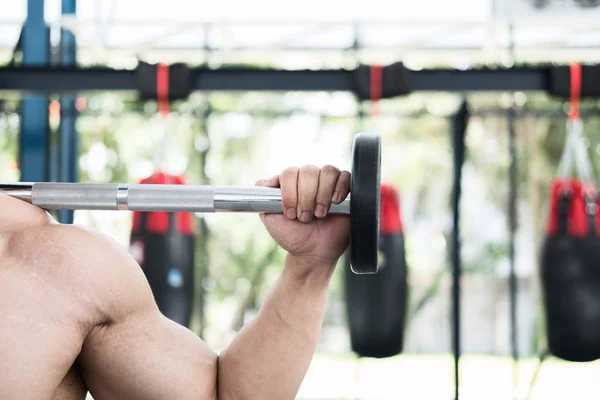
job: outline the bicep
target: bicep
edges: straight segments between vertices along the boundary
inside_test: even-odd
[[[165,399],[203,399],[216,398],[217,356],[200,339],[187,329],[169,320],[157,312],[152,311],[133,316],[120,323],[99,327],[89,335],[84,344],[80,358],[85,380],[92,395],[98,400],[108,398]]]

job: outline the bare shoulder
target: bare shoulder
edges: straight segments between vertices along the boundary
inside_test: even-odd
[[[73,352],[82,368],[81,372],[86,385],[95,398],[134,398],[145,399],[162,398],[185,399],[216,398],[217,356],[195,334],[161,316],[143,271],[125,248],[103,233],[85,227],[55,224],[43,210],[7,197],[0,199],[0,282],[24,282],[22,289],[32,293],[32,307],[44,309],[37,314],[56,317],[52,321],[61,320],[61,337],[65,337],[64,325],[71,323],[81,335],[82,344],[74,346]]]
[[[37,207],[17,199],[1,194],[0,195],[0,233],[6,234],[8,232],[13,231],[17,231],[30,226],[34,226],[45,225],[53,222],[52,219],[47,212]]]
[[[19,272],[36,269],[39,264],[44,264],[43,259],[39,259],[39,251],[44,251],[45,247],[40,245],[46,241],[39,241],[44,235],[48,227],[55,222],[48,213],[41,209],[21,201],[4,195],[0,195],[0,252],[2,256],[0,260],[0,268],[5,271],[9,266],[18,267]],[[9,259],[11,262],[1,262]]]
[[[94,318],[96,325],[116,321],[128,314],[157,308],[146,279],[138,264],[130,255],[128,251],[107,235],[89,228],[80,226],[58,224],[45,211],[18,200],[4,196],[0,196],[0,220],[6,223],[0,223],[0,253],[13,260],[12,265],[18,265],[22,272],[34,274],[49,285],[55,285],[78,301],[87,306]]]
[[[132,314],[158,310],[148,283],[140,267],[127,250],[106,234],[86,227],[71,225],[48,224],[45,228],[40,240],[46,242],[41,246],[46,254],[51,254],[56,261],[61,264],[64,273],[69,274],[74,285],[74,289],[85,292],[94,309],[98,312],[105,323],[118,322]]]

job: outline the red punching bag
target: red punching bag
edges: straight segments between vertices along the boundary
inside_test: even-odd
[[[399,354],[403,348],[404,330],[408,295],[407,278],[408,271],[405,253],[403,229],[401,219],[398,192],[391,186],[381,185],[380,263],[378,273],[373,275],[357,275],[350,272],[350,268],[345,268],[345,296],[350,337],[352,350],[361,357],[385,358]]]
[[[143,212],[133,212],[133,224],[130,243],[130,251],[142,268],[147,278],[159,308],[166,317],[184,326],[189,327],[191,316],[194,285],[194,240],[193,213]],[[169,175],[161,172],[157,172],[139,182],[143,184],[185,184],[184,180],[180,177]]]
[[[553,355],[566,360],[582,362],[600,359],[600,238],[598,234],[599,221],[597,210],[598,204],[594,188],[577,180],[557,180],[552,183],[550,203],[550,212],[546,235],[541,252],[541,275],[545,313],[548,348]]]
[[[565,145],[559,166],[558,179],[552,183],[550,198],[550,212],[546,235],[541,252],[541,276],[548,346],[550,353],[567,361],[582,362],[600,360],[600,238],[598,234],[598,202],[593,167],[583,139],[583,126],[579,113],[579,100],[582,82],[581,65],[574,63],[571,67],[571,98],[569,119]],[[574,168],[578,179],[569,179]]]
[[[571,64],[571,100],[565,145],[558,169],[559,179],[553,182],[550,194],[550,212],[547,230],[541,253],[541,268],[542,291],[545,309],[546,331],[550,353],[565,360],[582,362],[600,359],[600,237],[598,233],[598,202],[593,167],[583,137],[583,124],[579,115],[579,99],[581,91],[581,65]],[[569,179],[574,168],[578,179]]]

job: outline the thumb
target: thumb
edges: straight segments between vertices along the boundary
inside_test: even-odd
[[[278,188],[280,184],[279,177],[279,175],[277,175],[272,177],[264,179],[258,180],[255,184],[255,186],[262,186],[267,187]]]

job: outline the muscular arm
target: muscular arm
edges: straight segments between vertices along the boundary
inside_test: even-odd
[[[234,399],[294,399],[309,366],[317,343],[325,309],[328,286],[333,269],[331,265],[320,265],[321,263],[288,255],[283,272],[263,304],[256,319],[246,326],[236,337],[230,346],[219,356],[218,371],[218,396],[219,400]]]
[[[128,252],[106,236],[80,228],[58,225],[32,228],[25,241],[17,241],[24,250],[24,265],[33,265],[43,285],[52,287],[45,306],[73,322],[74,337],[83,338],[71,347],[81,349],[78,359],[86,383],[95,400],[134,398],[140,400],[176,399],[180,400],[219,399],[291,399],[295,397],[309,365],[316,346],[323,318],[328,288],[334,265],[348,245],[350,221],[344,216],[326,216],[331,200],[342,201],[349,191],[350,175],[331,167],[290,168],[272,179],[261,181],[266,186],[281,186],[284,214],[266,214],[261,217],[269,233],[288,254],[283,271],[264,303],[256,319],[242,330],[231,344],[219,357],[190,331],[170,321],[160,314],[142,270]],[[48,323],[59,333],[64,329],[53,317]],[[71,365],[65,362],[65,373]]]
[[[192,332],[169,320],[160,314],[142,270],[125,249],[104,235],[77,227],[56,225],[47,227],[36,241],[44,250],[45,257],[56,254],[53,259],[61,265],[49,265],[48,271],[53,271],[52,278],[71,301],[86,310],[86,318],[81,321],[84,338],[78,360],[84,380],[95,400],[114,399],[160,400],[165,399],[191,400],[216,399],[217,356]],[[50,247],[54,249],[50,255]]]
[[[261,216],[263,223],[274,240],[288,253],[283,271],[264,303],[256,319],[241,331],[226,351],[219,356],[218,375],[218,394],[220,399],[294,399],[308,368],[317,343],[325,308],[328,288],[334,266],[349,244],[349,218],[342,216],[327,216],[331,201],[340,202],[348,195],[351,175],[332,166],[326,166],[320,169],[314,166],[305,166],[301,168],[292,167],[285,170],[280,175],[257,182],[258,186],[281,187],[283,215],[265,214]]]
[[[293,399],[306,373],[316,346],[325,308],[328,286],[333,270],[333,264],[288,255],[281,275],[263,304],[257,318],[240,332],[229,347],[218,357],[192,332],[170,321],[160,314],[146,280],[140,268],[124,249],[105,236],[80,228],[64,226],[50,226],[50,242],[63,244],[60,251],[68,261],[60,270],[64,276],[59,277],[64,290],[73,290],[72,298],[92,309],[93,326],[84,340],[79,361],[85,381],[95,400],[129,398],[144,399],[180,399]]]

